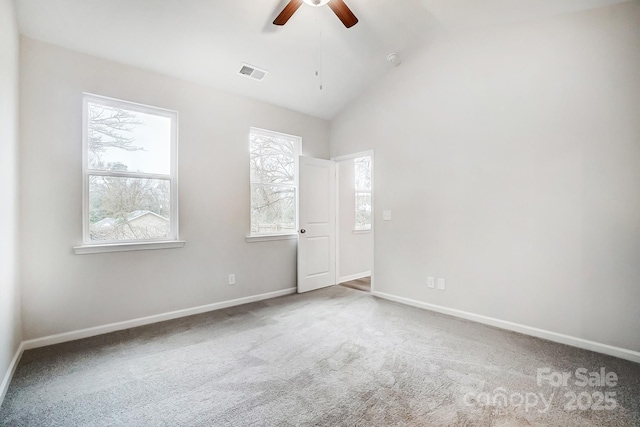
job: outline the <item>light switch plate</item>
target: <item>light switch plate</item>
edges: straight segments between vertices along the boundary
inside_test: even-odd
[[[435,288],[435,281],[434,277],[428,277],[427,280],[427,286],[430,288]]]
[[[390,221],[391,219],[391,211],[389,210],[384,210],[383,213],[383,220],[386,221]]]
[[[445,290],[445,279],[443,278],[438,278],[437,281],[437,289],[441,290]]]

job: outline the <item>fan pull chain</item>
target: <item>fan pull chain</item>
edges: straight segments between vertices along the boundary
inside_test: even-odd
[[[321,92],[323,89],[323,85],[322,76],[323,78],[322,69],[322,32],[320,24],[318,19],[316,17],[316,21],[318,25],[319,31],[318,55],[318,69],[315,73],[316,77],[319,77],[319,88]]]
[[[321,36],[322,38],[322,32],[320,32],[320,42],[319,59],[320,76],[319,74],[320,81],[319,88],[322,92],[323,86],[323,82],[322,63],[322,41]]]

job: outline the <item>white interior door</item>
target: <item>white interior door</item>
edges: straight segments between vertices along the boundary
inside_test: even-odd
[[[335,161],[318,159],[301,156],[299,162],[299,209],[298,252],[298,278],[297,289],[299,293],[334,285],[336,281],[336,196]]]

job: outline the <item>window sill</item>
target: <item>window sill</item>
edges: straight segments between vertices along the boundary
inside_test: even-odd
[[[367,234],[371,232],[371,229],[363,229],[361,230],[352,230],[352,233],[355,234]]]
[[[184,247],[186,241],[159,241],[157,242],[118,243],[83,245],[73,247],[75,254],[79,255],[101,253],[106,253],[127,251],[150,250],[180,248]]]
[[[297,239],[298,235],[297,233],[291,233],[287,234],[283,234],[263,235],[258,235],[246,236],[246,242],[250,243],[254,243],[267,241],[286,240],[290,240]]]

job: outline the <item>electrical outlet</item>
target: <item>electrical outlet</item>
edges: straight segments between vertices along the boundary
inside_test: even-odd
[[[443,278],[438,278],[437,281],[437,289],[441,290],[445,290],[445,279]]]
[[[427,284],[428,288],[435,288],[435,281],[434,277],[428,277],[427,280]]]
[[[236,279],[235,274],[229,274],[229,278],[228,279],[229,285],[235,285],[236,281]]]

